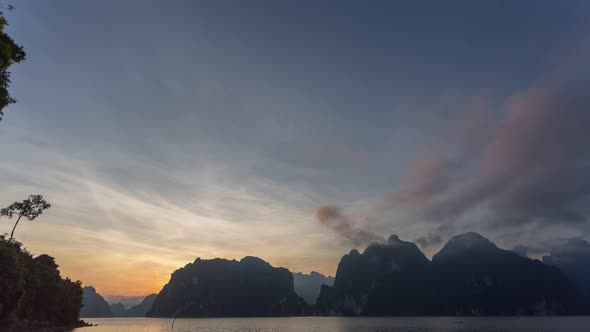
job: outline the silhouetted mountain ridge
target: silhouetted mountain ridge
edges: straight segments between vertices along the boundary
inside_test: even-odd
[[[80,317],[84,318],[101,317],[111,317],[113,316],[109,305],[106,301],[101,295],[97,293],[95,288],[91,286],[87,286],[82,289],[83,293],[82,307],[80,313]]]
[[[85,286],[83,290],[82,310],[81,311],[80,316],[86,318],[97,318],[120,317],[145,317],[147,312],[150,310],[157,295],[158,294],[151,294],[147,296],[138,304],[128,309],[126,309],[122,303],[114,303],[109,305],[107,301],[98,293],[94,287],[90,286]]]
[[[322,285],[327,285],[331,286],[334,282],[334,277],[329,276],[327,277],[320,273],[313,271],[309,274],[297,273],[292,273],[294,280],[294,289],[297,295],[304,299],[308,304],[315,304],[318,297]]]
[[[126,310],[125,315],[125,317],[146,317],[146,316],[148,312],[152,307],[157,297],[157,294],[151,294],[147,296],[140,302],[140,303]]]
[[[453,237],[433,258],[432,262],[435,288],[438,292],[440,313],[447,315],[457,314],[462,315],[536,315],[577,314],[586,310],[580,294],[559,270],[548,266],[537,260],[522,257],[510,250],[501,249],[479,234],[469,233]]]
[[[430,262],[414,243],[400,240],[396,235],[392,235],[385,243],[374,243],[369,245],[362,254],[355,250],[344,256],[338,266],[334,284],[331,288],[323,285],[317,302],[319,313],[333,315],[376,315],[385,314],[390,311],[400,314],[418,314],[423,311],[427,312],[424,307],[429,305],[424,296],[422,290],[427,282],[428,271]]]
[[[255,257],[246,257],[239,261],[220,259],[203,260],[199,258],[174,272],[170,280],[159,293],[147,316],[160,317],[246,317],[294,316],[304,314],[305,302],[295,294],[293,283],[293,277],[287,269],[273,267],[262,259]]]
[[[197,259],[174,272],[159,294],[150,296],[142,302],[143,310],[151,306],[147,315],[157,317],[242,317],[293,316],[305,314],[330,315],[369,315],[374,316],[397,315],[568,315],[589,313],[588,307],[581,295],[559,269],[519,255],[512,251],[499,248],[492,242],[477,233],[467,233],[453,236],[430,261],[415,243],[401,240],[397,235],[391,235],[386,242],[371,244],[361,253],[355,248],[341,258],[334,281],[316,272],[308,274],[290,273],[287,269],[274,267],[258,257],[246,257],[239,261],[216,258],[207,260]],[[553,254],[563,256],[571,251],[555,250]],[[307,306],[297,293],[307,300],[312,306]],[[561,263],[570,261],[569,256],[561,259]]]
[[[337,315],[528,315],[575,314],[587,312],[581,297],[560,271],[535,260],[521,257],[511,251],[501,249],[484,237],[476,233],[465,233],[451,238],[430,262],[414,243],[403,241],[393,234],[386,243],[370,244],[362,254],[355,250],[344,256],[340,262],[333,287],[322,286],[317,309],[320,314]]]
[[[467,233],[461,234],[454,236],[448,240],[446,244],[442,247],[440,251],[433,256],[433,261],[438,260],[442,260],[459,255],[470,254],[485,254],[485,253],[493,255],[500,249],[492,242],[478,233],[469,232]]]

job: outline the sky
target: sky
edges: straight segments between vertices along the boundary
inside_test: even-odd
[[[32,252],[54,255],[64,275],[95,287],[103,295],[139,296],[159,291],[174,270],[198,258],[256,256],[295,272],[334,274],[341,257],[350,250],[395,234],[406,240],[416,241],[428,256],[436,253],[453,234],[477,231],[504,248],[530,249],[537,256],[571,239],[590,239],[590,63],[590,3],[585,1],[259,1],[104,1],[96,2],[32,0],[16,4],[16,10],[8,14],[8,33],[26,49],[28,59],[12,68],[11,92],[18,102],[6,109],[0,128],[0,201],[4,206],[33,194],[42,194],[53,206],[37,220],[20,224],[15,235]],[[0,219],[0,232],[10,232],[12,221]]]

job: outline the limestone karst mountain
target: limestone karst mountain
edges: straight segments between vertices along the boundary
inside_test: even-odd
[[[385,244],[370,244],[362,254],[355,250],[344,256],[339,264],[334,286],[322,286],[317,309],[321,314],[336,315],[543,315],[576,314],[586,312],[581,295],[560,271],[539,261],[521,257],[512,251],[501,249],[481,235],[474,233],[467,233],[452,237],[430,262],[415,244],[401,240],[393,234]]]
[[[330,276],[327,277],[320,273],[313,271],[309,274],[305,274],[297,272],[292,273],[294,280],[294,288],[297,295],[301,297],[309,304],[315,304],[320,292],[321,286],[326,285],[331,286],[334,282],[334,277]]]
[[[161,317],[241,317],[295,316],[304,314],[305,302],[295,294],[293,283],[293,277],[287,269],[273,267],[268,263],[259,258],[253,257],[246,257],[239,261],[222,259],[203,260],[199,258],[174,272],[170,280],[159,293],[148,316]]]

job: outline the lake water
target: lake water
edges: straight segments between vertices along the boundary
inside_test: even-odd
[[[469,331],[474,332],[486,331],[491,332],[538,332],[553,331],[568,332],[573,331],[577,332],[590,331],[590,317],[449,317],[405,317],[383,318],[333,317],[298,317],[294,318],[218,318],[196,319],[177,319],[174,324],[174,329],[171,331],[172,319],[145,318],[122,318],[84,319],[98,326],[75,329],[74,332],[168,332],[172,331],[179,332],[331,332],[335,331],[342,332],[463,332]]]

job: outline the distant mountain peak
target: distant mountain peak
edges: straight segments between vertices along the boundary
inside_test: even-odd
[[[360,256],[360,254],[358,250],[356,249],[352,249],[349,253],[348,255],[353,256]]]
[[[84,289],[83,290],[93,293],[96,293],[96,289],[92,286],[86,286],[82,288]]]
[[[80,317],[112,317],[112,313],[111,309],[109,305],[101,295],[97,293],[95,288],[91,286],[87,286],[82,289],[83,293],[83,305],[80,312]]]
[[[406,241],[401,240],[398,235],[394,234],[392,234],[388,239],[386,244],[390,246],[405,245],[409,245],[414,246],[416,245],[412,242]]]
[[[435,258],[459,253],[463,253],[469,251],[478,251],[499,250],[499,248],[492,242],[486,238],[479,234],[474,232],[468,232],[466,233],[460,234],[452,237],[435,256]]]
[[[537,261],[521,257],[512,251],[501,249],[480,234],[471,232],[453,236],[430,262],[414,243],[403,241],[396,235],[391,235],[386,243],[373,243],[360,255],[345,255],[339,263],[334,286],[322,286],[316,305],[321,314],[336,315],[361,315],[376,316],[409,315],[537,315],[574,314],[586,312],[583,298],[560,272]],[[586,277],[587,272],[579,275]]]
[[[423,256],[423,254],[420,250],[415,243],[401,240],[396,234],[390,236],[386,242],[374,242],[369,245],[365,250],[362,255],[373,255],[375,251],[381,251],[385,250],[387,252],[401,251],[406,252],[419,253],[419,255]]]
[[[490,242],[489,240],[480,234],[475,232],[467,232],[465,233],[456,235],[451,238],[448,242],[467,242],[471,243],[484,242]]]
[[[322,285],[326,285],[331,286],[334,282],[334,278],[330,276],[327,277],[320,273],[313,270],[310,274],[306,274],[298,272],[293,272],[294,289],[297,295],[304,299],[308,304],[315,304],[320,292]]]
[[[250,256],[246,256],[240,260],[240,263],[246,264],[263,267],[271,267],[271,265],[269,263],[258,257]]]
[[[195,264],[186,266],[175,271],[169,281],[155,298],[152,306],[146,315],[156,317],[207,317],[288,316],[301,314],[305,308],[305,302],[294,292],[293,276],[287,269],[273,266],[258,257],[245,257],[239,261],[223,259],[204,259]]]
[[[392,234],[388,239],[387,243],[388,242],[390,244],[394,244],[402,242],[397,234]]]

